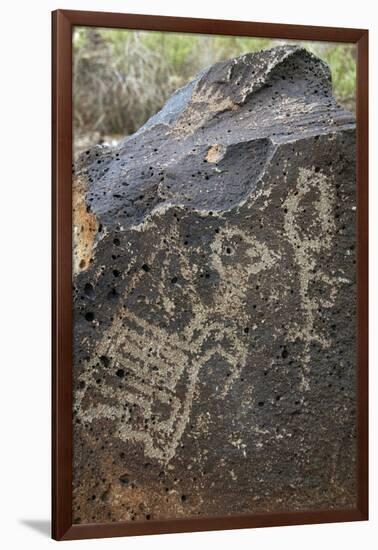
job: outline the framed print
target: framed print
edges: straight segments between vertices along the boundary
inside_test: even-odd
[[[367,363],[368,139],[368,31],[364,30],[57,10],[52,16],[53,362],[53,536],[56,540],[360,520],[368,519]]]

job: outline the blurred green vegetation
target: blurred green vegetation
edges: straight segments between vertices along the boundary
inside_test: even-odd
[[[201,69],[218,61],[282,44],[288,41],[242,37],[138,31],[76,27],[73,40],[74,56],[73,62],[74,122],[75,140],[93,141],[92,135],[101,140],[103,136],[124,135],[135,132],[148,118],[159,110],[170,95],[178,88],[184,85]],[[334,93],[340,104],[353,112],[355,108],[356,54],[354,45],[317,42],[298,42],[326,62],[331,68]]]

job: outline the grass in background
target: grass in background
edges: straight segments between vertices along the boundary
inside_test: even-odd
[[[294,41],[288,41],[242,37],[137,31],[76,27],[74,34],[73,80],[75,153],[91,145],[133,133],[151,116],[157,112],[173,92],[190,81],[197,72],[215,62]],[[319,42],[298,42],[325,61],[331,68],[334,93],[339,103],[349,110],[355,111],[356,53],[354,45]]]

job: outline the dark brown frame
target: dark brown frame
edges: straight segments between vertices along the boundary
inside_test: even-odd
[[[64,540],[175,532],[184,532],[364,520],[368,520],[368,34],[368,30],[248,22],[76,11],[58,10],[52,13],[52,316],[52,537],[57,540]],[[160,521],[72,525],[72,272],[72,189],[71,176],[72,152],[72,26],[89,26],[198,33],[355,43],[358,51],[357,77],[357,258],[358,332],[357,336],[358,388],[357,442],[358,448],[358,506],[354,509],[257,514],[234,517],[214,517]]]

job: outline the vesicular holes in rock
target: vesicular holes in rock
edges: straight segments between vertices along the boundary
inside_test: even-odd
[[[93,312],[90,311],[85,313],[85,318],[88,322],[92,322],[93,321],[95,317]]]
[[[93,298],[95,297],[95,293],[92,284],[88,283],[86,283],[84,289],[84,291],[85,295],[89,298]]]
[[[128,485],[130,481],[129,478],[129,474],[124,474],[120,476],[119,481],[124,485]]]
[[[108,367],[110,363],[110,359],[107,356],[103,355],[101,356],[100,357],[100,361],[101,363],[104,367]]]
[[[118,294],[115,288],[114,288],[110,290],[107,295],[107,299],[112,300],[116,299],[118,295]]]

